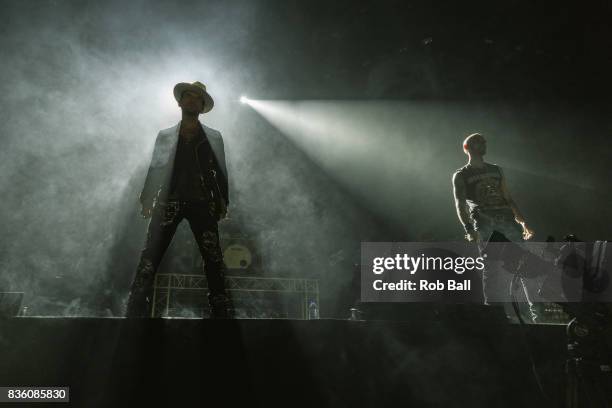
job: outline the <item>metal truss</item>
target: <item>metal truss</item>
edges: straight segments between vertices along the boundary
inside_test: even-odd
[[[264,316],[268,318],[272,316],[290,318],[289,314],[269,310],[272,306],[262,300],[264,296],[279,298],[289,296],[295,298],[299,303],[299,311],[292,318],[309,319],[308,306],[312,300],[319,306],[319,283],[317,279],[282,278],[272,277],[261,277],[225,276],[226,288],[230,293],[238,309],[237,301],[239,300],[244,308],[248,308],[252,310],[251,316]],[[178,295],[189,295],[200,299],[200,306],[197,311],[192,312],[193,317],[201,317],[205,314],[202,310],[208,289],[207,281],[205,275],[163,274],[157,274],[155,278],[152,313],[152,317],[172,317],[177,314],[172,300]]]

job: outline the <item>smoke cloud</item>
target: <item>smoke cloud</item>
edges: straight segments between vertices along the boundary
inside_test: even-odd
[[[602,238],[610,224],[609,171],[604,163],[610,152],[610,120],[601,112],[577,111],[571,106],[472,103],[369,100],[383,97],[402,80],[416,81],[419,94],[443,89],[440,69],[426,53],[415,54],[415,63],[396,62],[404,52],[377,59],[369,57],[355,72],[365,71],[365,87],[354,87],[355,80],[337,51],[351,42],[348,29],[332,29],[328,20],[318,23],[310,9],[304,13],[289,6],[274,11],[255,1],[217,2],[47,2],[4,2],[1,28],[0,135],[0,177],[3,236],[0,240],[0,290],[23,291],[31,314],[86,315],[105,313],[98,300],[101,293],[119,303],[125,299],[148,223],[139,217],[138,198],[157,131],[177,124],[181,115],[171,90],[177,82],[201,80],[215,99],[215,108],[200,120],[224,134],[229,168],[232,221],[221,225],[221,230],[240,230],[257,242],[266,275],[321,278],[323,315],[347,317],[346,307],[355,295],[350,289],[361,240],[461,239],[461,232],[454,213],[450,184],[451,173],[465,162],[459,145],[465,135],[477,130],[490,137],[490,159],[505,168],[515,197],[536,231],[560,235],[571,231],[591,239]],[[275,117],[238,102],[242,94],[277,108],[281,115]],[[361,101],[347,101],[341,96],[362,89]],[[178,245],[190,236],[184,224],[175,240]],[[298,50],[320,50],[321,58]]]

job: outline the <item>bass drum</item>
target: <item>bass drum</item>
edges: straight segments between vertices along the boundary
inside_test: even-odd
[[[223,252],[224,260],[227,269],[232,270],[245,270],[250,268],[253,262],[253,255],[250,249],[246,246],[240,243],[232,243],[224,248]]]

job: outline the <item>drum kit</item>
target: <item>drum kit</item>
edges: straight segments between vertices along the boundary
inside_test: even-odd
[[[257,249],[256,242],[246,234],[222,234],[220,238],[227,275],[255,275],[261,273],[261,257]]]
[[[226,275],[231,276],[258,276],[262,274],[262,261],[261,250],[254,235],[247,232],[237,220],[233,219],[227,219],[220,224],[219,231],[219,235],[220,243],[226,268]],[[202,273],[202,259],[195,245],[193,249],[194,263],[197,271],[194,273]]]

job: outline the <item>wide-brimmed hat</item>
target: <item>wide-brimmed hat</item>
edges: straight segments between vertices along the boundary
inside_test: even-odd
[[[214,105],[214,101],[211,96],[207,93],[205,85],[198,81],[189,84],[184,82],[176,84],[173,91],[174,97],[179,103],[183,92],[187,91],[191,91],[199,93],[203,96],[204,101],[204,105],[202,113],[207,113],[212,109]]]

